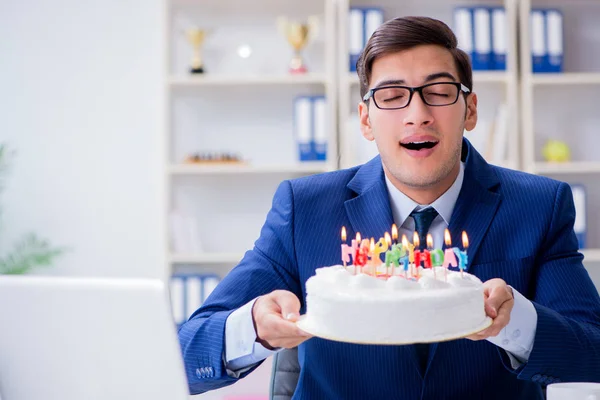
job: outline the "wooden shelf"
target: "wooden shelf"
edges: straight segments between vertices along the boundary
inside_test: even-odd
[[[171,264],[237,264],[243,257],[244,253],[202,253],[198,254],[173,254],[169,255],[168,259]]]
[[[541,174],[573,174],[600,173],[600,162],[568,162],[562,163],[538,162],[534,164],[534,173]]]
[[[534,85],[573,85],[596,84],[600,84],[600,73],[595,73],[540,73],[531,75],[531,83]]]
[[[589,262],[600,262],[600,249],[583,249],[579,250],[584,254],[584,263]]]
[[[473,71],[473,78],[474,84],[481,83],[504,83],[508,82],[509,78],[509,74],[504,71]],[[356,72],[349,72],[346,78],[347,84],[352,85],[359,85],[359,80]]]
[[[173,87],[178,87],[182,88],[187,87],[210,86],[232,86],[255,85],[294,85],[317,84],[327,84],[327,79],[325,74],[316,74],[294,75],[250,75],[246,76],[212,75],[208,74],[195,76],[173,76],[169,78],[169,84]]]
[[[270,165],[258,166],[243,164],[217,164],[213,165],[201,164],[189,164],[171,165],[168,169],[169,173],[173,175],[202,175],[239,174],[309,174],[326,172],[330,170],[330,166],[325,162],[307,162],[287,165]]]

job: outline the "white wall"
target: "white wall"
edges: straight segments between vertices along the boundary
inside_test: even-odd
[[[71,247],[71,251],[46,273],[94,276],[124,276],[161,277],[164,271],[164,245],[162,181],[163,152],[162,148],[164,52],[163,37],[163,5],[161,0],[108,0],[98,1],[64,0],[0,0],[0,142],[7,142],[19,152],[5,192],[1,197],[2,217],[0,236],[1,253],[4,254],[17,237],[32,229],[57,244]]]

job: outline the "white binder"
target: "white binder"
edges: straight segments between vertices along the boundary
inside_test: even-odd
[[[312,101],[311,97],[305,96],[300,96],[295,99],[294,106],[294,127],[296,142],[297,140],[299,159],[301,161],[308,161],[313,160],[312,147]]]
[[[506,12],[504,8],[494,8],[491,10],[492,28],[492,55],[493,69],[498,70],[506,70],[507,48],[507,41]]]
[[[470,8],[462,7],[457,7],[454,11],[454,30],[458,43],[458,47],[467,53],[472,61],[473,57],[474,45],[472,17],[472,11]]]
[[[327,106],[325,96],[314,96],[313,101],[313,145],[314,159],[321,161],[325,161],[327,158],[328,139],[327,130],[328,130],[327,123]]]
[[[474,39],[474,56],[472,62],[473,70],[487,70],[491,69],[491,58],[492,54],[491,49],[491,20],[489,8],[480,7],[476,7],[473,11]]]
[[[563,71],[563,14],[558,10],[551,9],[546,10],[547,48],[548,55],[547,62],[547,71],[557,73]]]
[[[349,29],[348,33],[349,61],[349,72],[356,72],[356,63],[363,48],[364,32],[364,13],[362,9],[356,8],[351,8],[349,11],[349,23],[348,25]]]
[[[170,289],[170,296],[173,318],[176,325],[182,324],[186,320],[185,293],[185,281],[184,277],[180,276],[172,276],[169,283]]]
[[[586,248],[586,235],[587,231],[586,214],[586,191],[584,186],[579,184],[571,185],[576,213],[576,216],[574,226],[574,230],[578,240],[580,248]]]
[[[186,318],[189,318],[193,312],[194,312],[201,306],[203,301],[202,296],[202,283],[201,276],[195,275],[188,275],[185,280],[186,288],[186,309],[185,314]]]
[[[531,11],[530,18],[530,28],[532,60],[532,69],[534,73],[546,72],[546,64],[545,60],[548,56],[547,52],[545,36],[545,18],[543,10],[535,9]]]

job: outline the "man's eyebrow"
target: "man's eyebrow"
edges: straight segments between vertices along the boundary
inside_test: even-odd
[[[451,81],[455,82],[458,80],[451,73],[447,72],[437,72],[439,73],[434,73],[427,76],[424,80],[425,84],[426,83],[442,78],[446,78],[451,80]],[[396,85],[406,85],[406,81],[402,79],[388,79],[390,80],[385,80],[378,83],[374,88]]]
[[[441,72],[437,73],[431,74],[425,78],[425,82],[428,82],[442,78],[447,78],[453,81],[457,81],[457,80],[451,73],[447,72]]]

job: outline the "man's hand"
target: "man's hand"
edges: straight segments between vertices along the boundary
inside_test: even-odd
[[[312,336],[298,328],[295,322],[299,319],[300,300],[291,292],[283,290],[277,290],[260,297],[255,302],[252,311],[254,325],[257,336],[257,342],[261,343],[265,348],[271,349],[279,347],[284,348],[292,348],[297,346]]]
[[[466,337],[474,341],[488,339],[486,338],[497,336],[500,332],[510,321],[510,316],[514,303],[514,298],[512,290],[502,279],[495,278],[487,281],[483,284],[485,303],[485,309],[487,316],[493,319],[492,325],[486,329],[478,333]]]

